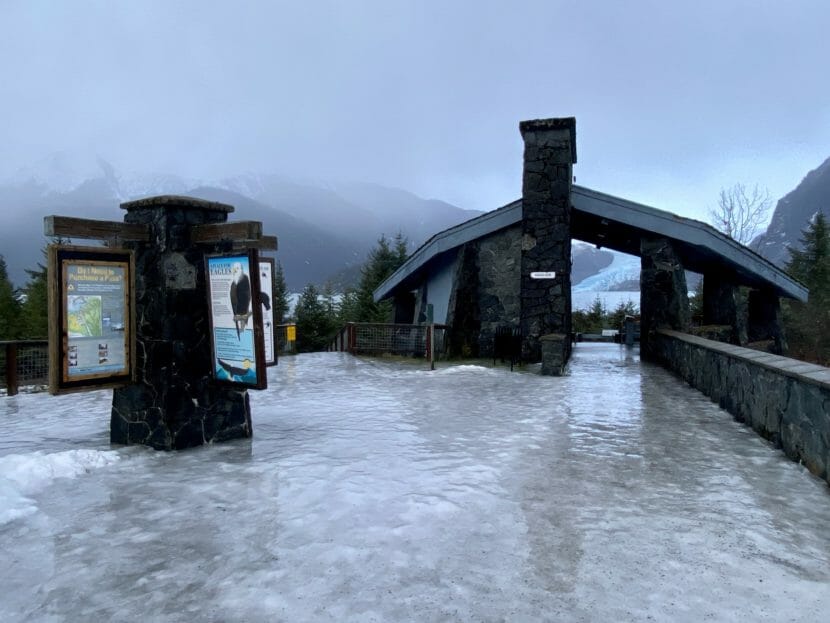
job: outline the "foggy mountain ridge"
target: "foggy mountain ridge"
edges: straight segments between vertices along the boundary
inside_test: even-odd
[[[217,182],[202,181],[169,174],[123,176],[101,158],[83,163],[78,170],[71,171],[65,157],[59,155],[20,172],[20,177],[0,184],[0,208],[7,217],[7,226],[0,231],[0,252],[6,260],[11,281],[20,288],[26,283],[25,269],[32,269],[43,262],[42,249],[49,241],[42,235],[43,217],[50,214],[119,221],[124,218],[119,203],[143,197],[166,194],[188,195],[231,204],[236,208],[230,220],[258,220],[263,222],[264,232],[279,237],[277,258],[282,264],[289,289],[299,291],[308,283],[320,285],[333,277],[335,286],[341,288],[353,284],[368,254],[382,234],[390,238],[399,232],[407,238],[411,252],[431,235],[480,214],[439,201],[422,199],[406,191],[373,184],[343,183],[320,185],[297,182],[278,175],[243,175],[225,178]],[[51,186],[49,175],[55,173],[57,182]],[[73,243],[86,245],[91,242],[78,239]]]
[[[46,161],[45,168],[22,170],[23,180],[0,183],[0,208],[8,216],[9,226],[0,231],[0,253],[5,257],[12,282],[20,288],[26,283],[25,269],[33,269],[43,261],[42,249],[49,241],[42,235],[42,218],[49,214],[118,221],[124,219],[120,203],[143,197],[167,194],[188,195],[235,206],[231,220],[254,220],[263,222],[263,232],[278,236],[279,248],[276,257],[281,262],[289,289],[298,292],[309,282],[321,286],[328,280],[339,291],[358,282],[361,267],[380,236],[394,237],[400,231],[407,239],[410,253],[436,233],[480,215],[478,211],[462,209],[437,199],[423,199],[407,191],[364,182],[300,182],[277,174],[261,175],[244,174],[210,182],[169,174],[121,175],[103,158],[87,163],[92,175],[83,179],[79,172],[70,171],[64,157]],[[610,266],[616,254],[584,243],[574,242],[572,284],[576,284]],[[57,167],[57,187],[49,185],[50,167]],[[84,245],[93,242],[77,239],[72,243]]]
[[[789,248],[801,249],[801,235],[816,214],[820,212],[830,219],[830,157],[806,175],[797,187],[778,201],[766,232],[757,237],[749,246],[778,266],[783,268],[790,259]]]

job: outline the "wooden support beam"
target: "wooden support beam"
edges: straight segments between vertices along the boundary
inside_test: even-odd
[[[149,241],[149,228],[145,225],[111,221],[105,221],[53,215],[44,217],[44,235],[52,237],[80,238],[87,239],[135,241]]]
[[[255,240],[250,239],[248,240],[234,241],[234,249],[254,248],[263,251],[277,251],[278,247],[278,240],[276,236],[264,235],[259,239]]]
[[[262,223],[257,221],[239,221],[235,222],[217,223],[199,225],[194,225],[191,229],[191,241],[195,243],[214,243],[224,241],[230,241],[234,242],[254,240],[257,241],[262,238]]]
[[[6,387],[8,396],[15,396],[18,392],[17,359],[17,344],[13,342],[6,343]]]

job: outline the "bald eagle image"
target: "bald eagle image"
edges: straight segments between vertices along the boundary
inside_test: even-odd
[[[241,262],[235,262],[232,267],[232,272],[233,280],[230,287],[230,300],[238,339],[241,340],[241,332],[244,331],[251,313],[250,309],[251,303],[251,286],[249,277],[243,270]]]
[[[217,359],[218,362],[221,368],[225,370],[231,378],[231,379],[243,377],[249,373],[252,367],[251,361],[247,359],[242,362],[242,366],[235,366],[232,364],[221,359]]]

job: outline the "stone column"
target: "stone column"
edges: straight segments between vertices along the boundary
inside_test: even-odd
[[[703,280],[703,325],[728,325],[732,327],[730,342],[734,344],[746,344],[746,331],[745,324],[740,317],[738,300],[739,290],[737,286],[723,279],[718,274],[711,272],[705,274]]]
[[[665,328],[683,331],[688,331],[690,326],[690,313],[684,269],[670,241],[664,238],[641,238],[641,274],[640,278],[641,296],[641,354],[647,357],[651,354],[649,343],[656,329]]]
[[[777,354],[784,354],[788,348],[785,334],[779,297],[772,291],[764,289],[762,290],[750,290],[748,298],[748,306],[747,337],[750,342],[773,340],[772,350]]]
[[[479,270],[478,261],[479,247],[477,242],[470,242],[463,245],[460,249],[452,282],[453,286],[448,303],[447,324],[453,327],[449,334],[448,351],[451,357],[474,358],[479,356],[479,336],[481,329],[479,297]]]
[[[135,384],[114,390],[111,420],[111,443],[142,444],[165,450],[177,449],[252,435],[251,418],[247,391],[216,385],[211,376],[210,332],[204,260],[205,254],[230,251],[230,242],[195,246],[190,239],[191,225],[225,222],[233,206],[185,197],[162,196],[121,204],[126,211],[125,222],[147,224],[150,229],[150,242],[127,243],[135,252],[136,356],[137,380]]]
[[[566,339],[555,341],[563,350],[560,358],[564,365],[570,356],[571,312],[571,190],[573,165],[576,161],[575,118],[565,118],[524,121],[520,123],[520,130],[525,144],[524,157],[522,208],[521,285],[520,293],[521,307],[520,321],[522,334],[522,360],[537,363],[542,357],[540,337],[547,334],[565,335]],[[556,272],[556,279],[532,279],[532,272]]]

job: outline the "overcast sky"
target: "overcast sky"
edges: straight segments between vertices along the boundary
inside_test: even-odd
[[[336,178],[379,182],[475,209],[492,209],[521,196],[522,145],[517,123],[530,118],[576,116],[579,160],[574,170],[579,184],[701,219],[721,188],[739,182],[765,185],[776,199],[794,188],[804,175],[830,156],[830,4],[827,0],[678,2],[486,1],[419,0],[246,2],[0,0],[0,176],[8,176],[55,152],[101,155],[123,171],[165,172],[207,178],[250,172],[277,172],[314,179]]]

